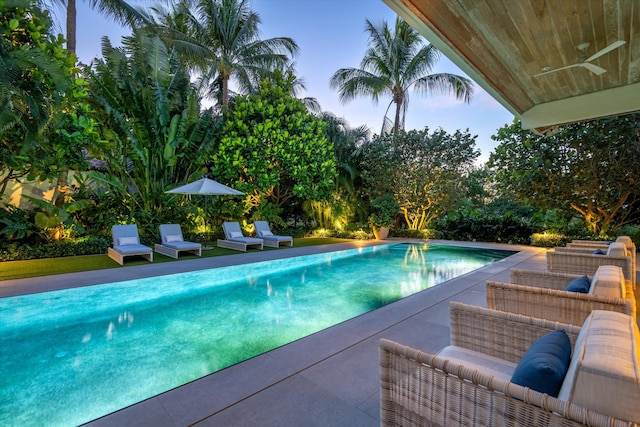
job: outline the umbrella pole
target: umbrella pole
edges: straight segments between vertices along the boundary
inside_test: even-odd
[[[205,241],[202,249],[205,250],[209,250],[213,249],[213,243],[211,247],[209,244],[211,240],[210,230],[207,223],[208,223],[207,218],[207,213],[206,209],[209,203],[209,196],[205,196],[205,206],[204,213],[205,217],[203,219],[205,227]]]

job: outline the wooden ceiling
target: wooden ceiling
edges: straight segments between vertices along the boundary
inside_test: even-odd
[[[640,110],[640,1],[636,0],[382,0],[497,100],[522,121],[523,127],[545,133],[553,130],[555,125],[632,112]],[[535,76],[542,72],[581,63],[616,41],[625,41],[622,45],[587,62],[607,71],[598,75],[583,65]],[[582,50],[577,46],[588,43]]]

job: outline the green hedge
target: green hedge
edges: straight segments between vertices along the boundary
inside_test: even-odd
[[[77,241],[66,241],[34,245],[16,244],[9,244],[0,251],[0,261],[8,261],[71,256],[98,254],[103,254],[107,252],[107,247],[112,243],[108,239],[101,237],[92,237]]]

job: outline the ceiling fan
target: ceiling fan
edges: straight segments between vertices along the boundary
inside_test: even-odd
[[[549,69],[549,67],[543,67],[540,73],[533,76],[536,77],[575,67],[580,67],[585,68],[597,75],[600,75],[606,72],[607,70],[590,62],[618,48],[627,42],[623,40],[617,40],[586,59],[581,58],[578,63],[554,69]],[[576,46],[584,55],[585,50],[589,47],[590,43],[586,42]]]

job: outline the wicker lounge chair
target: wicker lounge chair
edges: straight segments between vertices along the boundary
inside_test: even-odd
[[[610,241],[604,241],[582,240],[573,240],[565,246],[572,248],[599,249],[606,251],[612,242]],[[616,238],[616,242],[624,243],[627,248],[633,254],[637,253],[636,246],[633,242],[629,236],[620,236]]]
[[[183,235],[179,224],[161,224],[159,227],[162,243],[160,244],[155,244],[154,249],[157,252],[170,257],[177,259],[180,252],[189,252],[201,257],[202,245],[194,242],[184,241]]]
[[[630,317],[617,313],[597,310],[582,327],[456,303],[450,303],[450,345],[434,356],[383,338],[380,343],[381,426],[580,426],[585,425],[607,427],[638,426],[637,408],[638,390],[627,360],[637,356],[629,349],[637,339],[637,327]],[[510,382],[510,374],[494,372],[499,367],[515,366],[536,339],[548,333],[564,328],[571,342],[573,355],[558,398]],[[615,325],[627,330],[620,333],[621,343],[617,342],[600,346],[605,350],[612,350],[612,356],[599,353],[599,349],[591,343],[598,337],[598,327],[612,317],[616,321]],[[631,378],[625,389],[612,392],[612,386],[624,364],[624,380]],[[604,369],[581,374],[602,356],[608,361],[610,356],[613,366],[604,363]],[[465,362],[465,353],[476,360]],[[634,358],[631,370],[638,364]],[[623,416],[616,418],[610,412]]]
[[[108,247],[108,256],[123,266],[124,257],[133,256],[141,256],[152,262],[153,260],[153,252],[150,247],[140,244],[139,233],[136,225],[132,224],[126,225],[116,225],[112,226],[113,247]]]
[[[556,250],[567,252],[589,253],[593,253],[593,251],[598,250],[606,252],[608,251],[612,242],[603,242],[580,240],[575,240],[567,244],[565,248],[556,248]],[[636,272],[636,246],[629,236],[619,236],[616,240],[617,243],[623,243],[625,246],[631,258],[631,272]]]
[[[616,297],[610,295],[607,290],[598,295],[598,285],[593,289],[594,293],[583,293],[564,290],[570,282],[583,276],[563,273],[546,272],[516,269],[510,269],[511,283],[503,283],[492,281],[487,282],[486,288],[488,308],[551,320],[580,326],[593,310],[609,310],[627,314],[635,318],[636,314],[636,301],[630,280],[624,280],[624,296]],[[606,266],[599,269],[599,273],[592,281],[597,281],[597,276],[601,276],[605,269],[619,269],[619,267]]]
[[[607,254],[603,255],[582,252],[559,247],[552,251],[547,252],[547,271],[584,275],[593,275],[600,265],[613,265],[621,267],[626,278],[630,280],[635,291],[636,283],[636,272],[634,268],[635,264],[632,260],[632,256],[626,249],[625,245],[621,243],[612,243],[609,247]]]
[[[218,247],[222,247],[235,250],[245,251],[250,247],[262,250],[264,243],[263,239],[257,238],[245,237],[242,232],[241,228],[237,222],[223,222],[223,228],[225,235],[225,239],[218,239],[217,242]]]
[[[256,232],[257,237],[263,239],[265,246],[273,247],[277,248],[281,246],[293,246],[293,236],[288,236],[274,235],[271,231],[268,222],[264,221],[255,221],[254,224]]]

